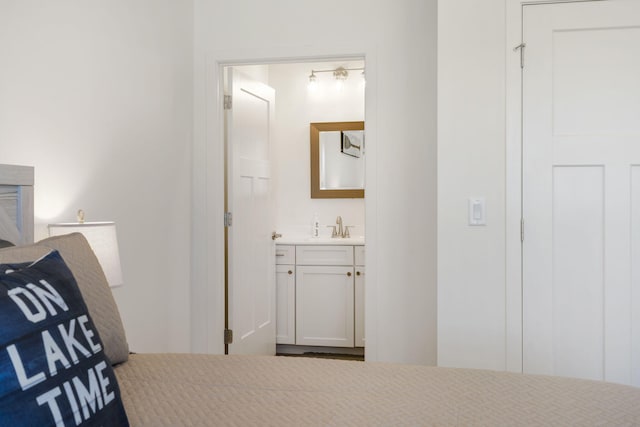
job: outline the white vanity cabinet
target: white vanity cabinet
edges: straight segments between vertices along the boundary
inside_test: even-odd
[[[296,244],[296,245],[276,245],[277,327],[276,343],[281,344],[293,344],[302,346],[357,347],[364,347],[364,246],[343,244]]]
[[[276,250],[276,344],[295,344],[295,246],[289,246],[277,245]]]

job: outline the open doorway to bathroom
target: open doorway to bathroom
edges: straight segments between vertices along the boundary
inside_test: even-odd
[[[235,99],[228,99],[230,110],[225,110],[225,122],[232,127],[229,117],[240,116],[235,107],[267,113],[268,120],[250,119],[234,132],[226,129],[226,171],[225,210],[231,212],[232,225],[225,228],[226,270],[225,274],[226,324],[230,343],[225,347],[228,353],[260,352],[290,354],[326,353],[364,358],[364,259],[365,203],[363,197],[311,198],[311,158],[324,161],[334,143],[324,134],[320,152],[312,154],[311,123],[352,123],[365,121],[365,61],[357,58],[312,62],[230,66],[224,67],[225,95],[232,95],[232,75],[257,83],[242,92],[242,97],[261,85],[273,90],[274,100],[266,102],[267,95],[254,93],[248,107],[238,106]],[[249,180],[232,175],[247,161],[233,158],[238,145],[247,143],[234,141],[239,134],[253,141],[259,134],[266,135],[268,162],[260,161],[262,175]],[[345,153],[344,133],[338,132],[334,149],[348,161],[343,164],[362,164],[367,159],[363,133],[361,141],[349,134]],[[275,328],[272,345],[247,346],[237,343],[259,335],[259,329]],[[262,243],[250,243],[251,239],[269,240],[270,258],[263,268],[256,267],[256,257],[263,257]],[[239,203],[234,201],[241,191],[258,202]],[[269,214],[249,208],[269,205]],[[232,183],[241,179],[247,182],[243,188]],[[272,232],[281,237],[271,240]],[[266,277],[256,280],[254,273]],[[347,225],[350,237],[344,238]],[[332,237],[334,225],[338,236]],[[255,228],[260,223],[265,230]]]

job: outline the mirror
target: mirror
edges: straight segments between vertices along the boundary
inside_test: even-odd
[[[364,175],[365,149],[364,121],[356,122],[336,122],[310,123],[311,173],[311,198],[364,198]]]

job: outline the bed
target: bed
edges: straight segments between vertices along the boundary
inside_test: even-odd
[[[97,260],[82,235],[74,234],[50,238],[31,245],[25,223],[32,222],[32,203],[15,203],[21,206],[16,215],[0,214],[1,230],[14,230],[0,237],[18,242],[18,246],[0,249],[0,264],[19,267],[40,259],[50,258],[54,249],[71,272],[101,341],[101,349],[113,372],[111,387],[119,386],[119,399],[131,426],[288,425],[382,425],[436,425],[447,426],[488,425],[510,426],[527,425],[576,425],[629,426],[640,425],[640,389],[602,382],[491,371],[306,358],[267,356],[236,356],[189,354],[130,354],[124,329],[113,297]],[[0,425],[5,425],[3,416],[16,407],[0,392]],[[127,425],[123,419],[109,417],[102,419],[101,425]],[[22,184],[11,181],[14,187],[33,186],[28,179]],[[82,410],[77,408],[73,415],[82,421]],[[0,344],[0,362],[5,349]],[[33,408],[46,411],[45,404]],[[12,420],[20,419],[17,411]],[[0,327],[7,330],[5,321]]]

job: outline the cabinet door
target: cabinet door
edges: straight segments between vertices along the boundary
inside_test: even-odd
[[[365,347],[365,341],[364,326],[365,320],[364,312],[365,290],[365,286],[364,267],[358,265],[355,269],[355,343],[355,347]]]
[[[295,344],[295,266],[291,265],[276,265],[276,344]]]
[[[341,347],[354,347],[354,280],[353,267],[337,266],[297,266],[296,273],[296,344]]]

